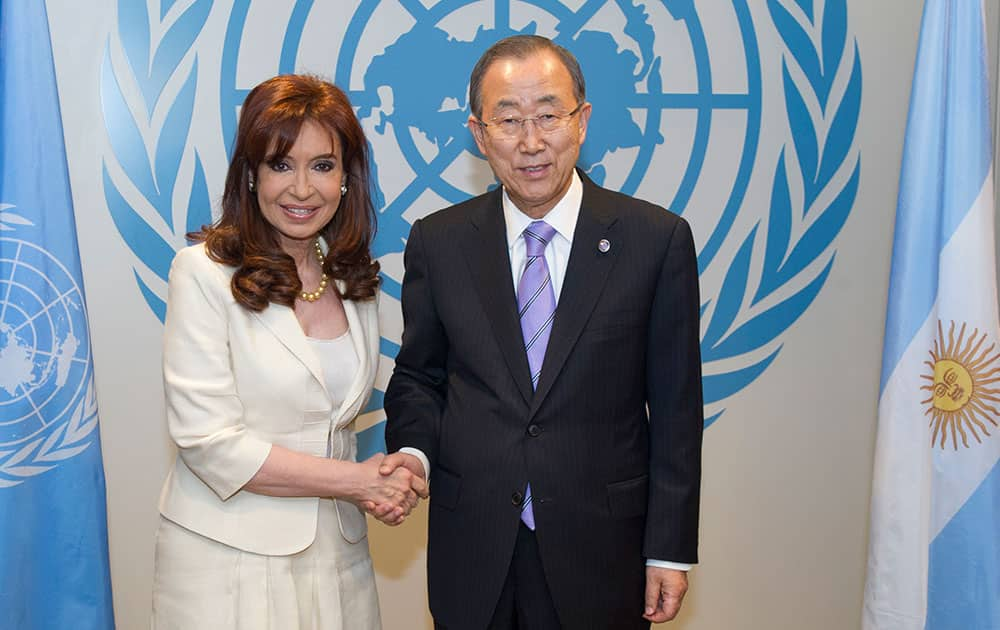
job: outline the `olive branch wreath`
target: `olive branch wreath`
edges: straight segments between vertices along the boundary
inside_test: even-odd
[[[166,283],[171,262],[176,252],[173,243],[184,243],[183,235],[211,222],[211,205],[201,156],[194,150],[192,186],[185,204],[176,202],[175,188],[185,155],[194,107],[198,70],[197,55],[188,55],[204,26],[212,6],[212,0],[196,0],[184,9],[171,12],[175,1],[162,0],[159,20],[154,26],[145,1],[118,0],[118,38],[110,37],[101,70],[101,95],[106,128],[116,163],[128,181],[123,187],[109,169],[107,159],[102,164],[104,196],[113,221],[128,246],[144,268]],[[134,265],[134,277],[146,302],[162,322],[167,308],[161,290],[154,290]],[[130,83],[137,85],[142,101],[141,106],[130,107],[123,88]],[[181,85],[172,103],[161,103],[164,88],[171,82]],[[130,186],[142,197],[143,209],[126,201],[124,192]],[[116,46],[128,64],[126,68],[117,68],[112,59],[112,46]],[[163,34],[154,47],[151,38],[151,25]],[[182,224],[174,219],[179,209],[187,210]],[[146,130],[153,147],[148,146],[142,130]],[[153,125],[161,119],[158,129]]]
[[[825,283],[836,255],[828,251],[852,209],[858,188],[861,159],[854,147],[861,97],[861,64],[856,42],[848,55],[846,0],[827,0],[818,18],[812,0],[795,0],[796,10],[777,0],[767,0],[774,27],[784,43],[782,73],[785,109],[791,138],[780,151],[773,178],[766,236],[758,235],[759,222],[753,226],[738,249],[715,299],[703,305],[702,313],[711,312],[701,343],[702,359],[707,368],[720,362],[744,359],[766,351],[764,359],[753,358],[748,366],[704,376],[705,405],[718,403],[748,386],[772,363],[782,346],[769,350],[769,346],[806,311]],[[754,249],[761,240],[765,249],[755,288],[750,283]],[[848,75],[839,99],[834,98],[836,81],[844,71]],[[706,427],[719,418],[724,409],[706,418]],[[792,289],[803,275],[812,276],[802,287]],[[817,272],[814,261],[827,260]]]

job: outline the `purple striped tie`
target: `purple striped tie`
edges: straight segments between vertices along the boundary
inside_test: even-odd
[[[519,316],[533,388],[537,387],[555,313],[556,301],[547,264],[544,255],[545,247],[555,234],[556,230],[543,221],[533,221],[523,232],[527,257],[517,291]],[[532,505],[531,487],[529,483],[526,489],[521,515],[521,519],[530,530],[536,529]]]

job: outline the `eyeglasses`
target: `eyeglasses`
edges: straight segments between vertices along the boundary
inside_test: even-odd
[[[489,123],[481,120],[476,122],[482,127],[492,131],[496,136],[508,139],[514,139],[519,137],[525,129],[525,123],[532,122],[540,133],[552,133],[563,129],[571,118],[580,111],[584,103],[580,103],[571,111],[565,114],[547,113],[532,117],[513,117],[491,118]]]

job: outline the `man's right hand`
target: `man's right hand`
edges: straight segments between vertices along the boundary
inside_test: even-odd
[[[423,487],[419,489],[416,487],[413,488],[421,498],[427,498],[429,494],[426,482],[426,472],[422,463],[419,458],[409,453],[395,452],[384,457],[381,462],[379,470],[380,474],[387,476],[393,474],[397,468],[404,467],[414,475],[424,481]]]
[[[384,476],[390,476],[409,473],[411,489],[419,498],[427,498],[429,494],[424,466],[418,458],[410,454],[397,452],[386,456],[380,462],[379,473]],[[403,513],[389,504],[377,504],[371,501],[367,501],[362,504],[363,508],[377,519],[386,524],[392,526],[398,525],[403,522],[408,514],[409,510]]]

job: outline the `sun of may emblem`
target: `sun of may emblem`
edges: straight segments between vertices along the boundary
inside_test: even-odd
[[[989,424],[997,428],[1000,414],[993,404],[1000,402],[1000,389],[995,385],[1000,379],[999,353],[994,353],[997,344],[991,342],[987,347],[987,333],[980,335],[977,328],[966,338],[966,324],[962,324],[956,338],[955,321],[951,321],[946,340],[942,322],[938,321],[938,336],[930,353],[931,360],[924,363],[931,371],[920,376],[928,383],[919,388],[930,393],[929,397],[920,403],[927,405],[926,415],[931,416],[930,425],[933,429],[931,443],[945,448],[948,442],[957,450],[959,439],[964,447],[969,448],[969,432],[981,444],[981,435],[990,436]]]

